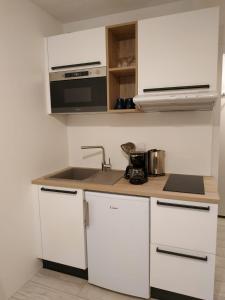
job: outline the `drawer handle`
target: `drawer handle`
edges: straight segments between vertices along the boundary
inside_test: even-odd
[[[73,68],[77,67],[90,66],[95,65],[99,65],[102,63],[99,61],[95,61],[93,62],[80,63],[78,64],[66,65],[51,67],[52,70],[58,70],[66,68]]]
[[[208,261],[208,257],[207,256],[203,257],[191,255],[187,254],[179,253],[171,251],[163,250],[157,247],[156,250],[156,252],[160,253],[167,254],[175,256],[183,257],[192,259],[197,260],[204,261]]]
[[[144,93],[149,92],[159,92],[168,91],[185,90],[202,89],[209,89],[210,87],[210,85],[209,84],[205,84],[203,85],[198,85],[182,86],[174,86],[170,87],[154,88],[149,88],[143,89],[143,91]]]
[[[62,193],[67,194],[71,194],[76,195],[77,193],[77,191],[70,191],[64,190],[50,189],[42,187],[41,190],[41,191],[48,192]]]
[[[210,210],[210,206],[198,206],[188,205],[182,204],[170,203],[159,201],[157,201],[157,205],[164,206],[177,207],[190,209],[199,210],[209,211]]]

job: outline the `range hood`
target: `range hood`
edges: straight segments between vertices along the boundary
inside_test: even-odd
[[[137,108],[145,112],[152,112],[175,111],[212,110],[218,95],[217,91],[209,91],[209,85],[197,85],[193,86],[169,87],[165,88],[145,89],[143,95],[138,95],[134,97],[134,102]]]

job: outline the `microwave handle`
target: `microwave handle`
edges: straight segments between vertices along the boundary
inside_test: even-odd
[[[58,70],[66,68],[73,68],[87,66],[97,65],[101,65],[101,62],[99,61],[95,61],[91,62],[81,63],[78,64],[66,65],[51,67],[52,70]]]

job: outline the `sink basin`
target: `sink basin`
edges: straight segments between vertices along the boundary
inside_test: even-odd
[[[85,182],[100,184],[111,185],[115,184],[117,181],[123,177],[124,171],[114,170],[109,169],[109,170],[104,171],[100,171],[95,174],[92,176],[86,179],[85,178]]]
[[[77,180],[83,180],[95,174],[100,171],[98,169],[86,168],[79,168],[73,167],[69,169],[62,172],[60,172],[48,178],[55,179],[60,179]]]
[[[73,167],[49,177],[49,179],[77,180],[82,181],[89,183],[103,184],[108,185],[112,185],[116,183],[119,179],[123,177],[124,171],[116,170],[111,170],[111,169],[104,171],[98,169],[88,168],[81,168]]]

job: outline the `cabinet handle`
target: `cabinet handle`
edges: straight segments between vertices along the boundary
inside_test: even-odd
[[[102,63],[99,61],[93,61],[95,62],[80,63],[78,64],[66,65],[51,67],[52,70],[58,70],[66,68],[72,68],[86,66],[99,65]]]
[[[170,203],[159,201],[157,201],[157,205],[164,206],[177,207],[190,209],[199,210],[209,211],[210,210],[210,206],[197,206],[182,204]]]
[[[144,94],[146,92],[152,92],[169,91],[183,90],[202,89],[209,89],[210,87],[210,85],[208,84],[204,85],[198,85],[182,86],[165,87],[159,88],[151,88],[143,89]]]
[[[84,217],[85,222],[85,226],[88,227],[89,225],[89,204],[86,200],[84,201],[85,207],[85,219]]]
[[[41,191],[50,192],[60,193],[71,194],[76,195],[77,193],[77,191],[70,191],[64,190],[50,189],[42,187],[41,190]]]
[[[171,251],[163,250],[157,247],[156,250],[156,252],[170,255],[182,257],[188,258],[196,260],[204,261],[208,261],[208,257],[206,255],[205,257],[197,256],[186,254],[175,252]]]

